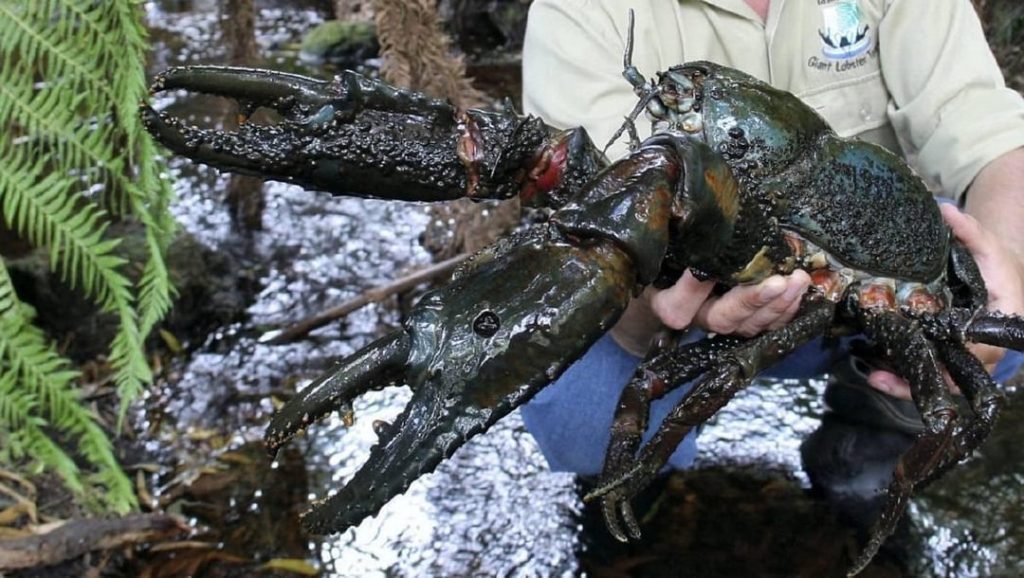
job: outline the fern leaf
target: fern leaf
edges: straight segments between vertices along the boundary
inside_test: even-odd
[[[146,93],[143,65],[147,48],[139,1],[83,2],[79,0],[0,1],[0,130],[8,137],[0,141],[0,211],[9,227],[31,242],[48,250],[50,265],[68,285],[80,289],[104,310],[120,318],[119,330],[110,345],[109,359],[121,401],[121,414],[152,378],[143,349],[144,338],[171,306],[172,286],[163,256],[175,227],[168,209],[173,194],[156,150],[140,124],[136,106]],[[17,375],[16,387],[31,397],[16,396],[0,410],[19,423],[11,435],[53,456],[50,467],[60,467],[44,429],[31,429],[41,423],[77,438],[77,451],[97,467],[88,480],[109,488],[115,508],[130,506],[130,488],[117,466],[104,433],[79,403],[73,384],[74,375],[31,322],[29,308],[0,283],[0,376]],[[107,232],[110,217],[137,219],[144,226],[146,255],[138,279],[131,281],[118,240]],[[0,423],[0,430],[7,431],[10,424]]]
[[[5,266],[0,261],[0,399],[0,427],[6,430],[15,430],[22,436],[20,445],[31,453],[31,457],[56,471],[71,489],[81,493],[85,487],[81,474],[70,457],[46,436],[43,427],[49,425],[66,435],[77,439],[80,453],[103,474],[101,479],[108,493],[107,503],[116,510],[125,511],[133,505],[134,497],[130,482],[120,469],[107,436],[96,423],[93,415],[79,402],[73,381],[78,375],[66,360],[60,357],[38,329],[31,325],[25,309],[18,301]]]

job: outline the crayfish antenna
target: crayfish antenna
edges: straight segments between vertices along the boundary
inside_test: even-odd
[[[634,43],[634,38],[635,18],[634,11],[631,7],[628,12],[628,24],[626,44],[623,57],[623,65],[624,69],[622,75],[634,87],[634,91],[639,95],[642,95],[650,90],[646,79],[632,63],[632,59]]]
[[[658,88],[653,79],[649,82],[643,75],[632,63],[634,40],[635,17],[633,9],[628,10],[628,24],[626,45],[623,56],[623,69],[622,76],[633,86],[634,92],[641,99],[625,119],[623,124],[617,129],[601,152],[606,153],[608,149],[624,132],[628,132],[630,138],[629,145],[630,150],[636,150],[639,146],[639,138],[635,125],[635,120],[654,98],[658,97]]]

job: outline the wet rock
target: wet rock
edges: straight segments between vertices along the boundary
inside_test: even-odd
[[[328,63],[348,68],[354,68],[371,58],[375,58],[380,51],[373,23],[332,20],[322,23],[310,31],[303,39],[299,56],[302,61],[309,63]]]
[[[245,274],[228,255],[217,253],[206,247],[189,234],[181,233],[169,246],[166,258],[172,281],[177,291],[172,309],[161,325],[182,340],[196,339],[212,329],[239,319],[251,298],[251,290]],[[59,273],[51,269],[46,251],[37,249],[6,261],[15,289],[21,299],[36,310],[36,324],[57,341],[63,353],[75,361],[82,362],[105,354],[118,329],[118,316],[101,312],[96,304],[80,290],[63,281]],[[143,230],[138,225],[120,223],[111,227],[111,236],[123,238],[118,253],[136,265],[124,271],[133,282],[138,275],[145,258],[146,245]]]
[[[198,338],[212,330],[239,320],[243,316],[256,288],[256,274],[241,266],[229,255],[213,251],[188,234],[181,234],[168,249],[167,262],[177,294],[172,308],[162,325],[180,338]]]

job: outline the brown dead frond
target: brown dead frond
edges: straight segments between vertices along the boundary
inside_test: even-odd
[[[474,87],[466,72],[466,66],[462,57],[453,53],[451,39],[444,33],[434,0],[373,0],[373,7],[383,63],[381,70],[382,77],[391,84],[419,91],[436,98],[447,100],[459,108],[483,107],[488,100],[485,94]],[[440,261],[464,252],[474,252],[486,246],[511,229],[520,221],[519,203],[514,200],[502,203],[475,203],[467,199],[435,204],[430,209],[431,220],[423,237],[425,247]]]

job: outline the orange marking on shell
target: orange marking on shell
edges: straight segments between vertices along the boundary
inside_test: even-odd
[[[520,191],[520,197],[523,202],[529,202],[538,194],[550,191],[561,185],[567,163],[568,151],[568,143],[565,139],[554,145],[546,146],[538,156],[528,173],[527,178]]]
[[[859,292],[859,303],[862,308],[867,309],[877,308],[896,309],[896,299],[892,288],[884,285],[870,284],[862,287]]]
[[[735,180],[729,172],[727,168],[720,168],[719,170],[711,169],[705,170],[704,175],[705,181],[711,189],[716,199],[716,203],[726,218],[730,221],[735,221],[738,214],[739,204],[738,186]]]
[[[818,269],[809,272],[811,280],[812,286],[818,288],[826,298],[832,301],[836,301],[841,295],[844,288],[839,275],[834,271],[827,269]]]
[[[475,120],[465,112],[460,112],[458,125],[459,135],[457,142],[457,155],[467,172],[466,196],[474,197],[480,181],[479,165],[483,158],[482,148],[478,145],[482,137]]]
[[[567,143],[561,143],[556,147],[550,150],[548,154],[548,161],[543,171],[536,176],[535,181],[539,190],[546,191],[553,189],[560,183],[566,165],[567,153]]]
[[[799,258],[804,254],[805,246],[803,239],[796,235],[788,232],[784,232],[783,235],[784,240],[790,249],[794,257]]]
[[[904,300],[904,305],[912,311],[916,313],[939,313],[943,308],[942,301],[936,296],[930,293],[923,288],[919,288],[912,291],[908,297]]]
[[[658,378],[652,375],[647,376],[649,377],[649,391],[652,399],[656,399],[662,397],[667,391],[668,387],[665,381]]]

